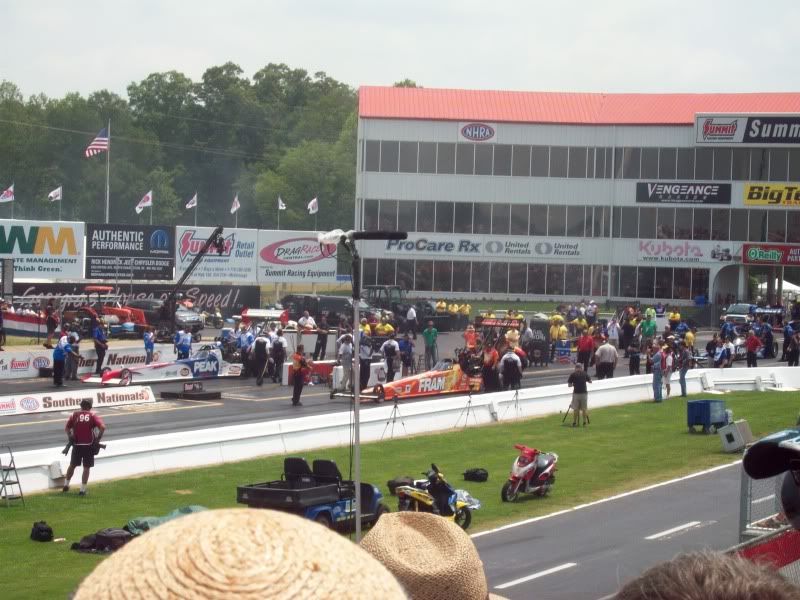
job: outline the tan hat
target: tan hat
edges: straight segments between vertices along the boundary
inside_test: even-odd
[[[429,513],[405,511],[383,515],[362,540],[361,545],[390,571],[405,588],[412,600],[483,600],[502,597],[489,594],[483,564],[471,539],[459,526],[443,517]]]
[[[74,600],[177,598],[189,599],[342,598],[407,598],[401,586],[379,562],[347,539],[316,523],[290,514],[269,510],[243,509],[225,509],[200,512],[167,523],[135,539],[98,565],[81,584]]]

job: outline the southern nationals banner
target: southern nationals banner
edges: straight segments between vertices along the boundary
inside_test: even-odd
[[[76,390],[39,393],[31,393],[0,397],[0,415],[12,415],[27,414],[56,411],[74,411],[80,409],[80,402],[84,399],[92,400],[94,409],[102,407],[136,404],[155,403],[156,399],[152,389],[148,386],[130,386],[125,388]]]

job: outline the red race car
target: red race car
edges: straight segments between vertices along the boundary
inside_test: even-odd
[[[388,400],[435,396],[443,394],[477,392],[481,391],[483,382],[480,374],[480,369],[466,368],[450,359],[442,359],[432,369],[423,373],[379,384],[370,390],[365,390],[365,397],[372,399],[379,403]]]

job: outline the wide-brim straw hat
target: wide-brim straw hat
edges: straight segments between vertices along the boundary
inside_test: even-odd
[[[489,598],[502,600],[502,597],[488,593],[488,585],[484,572],[483,564],[471,539],[459,526],[444,517],[422,512],[405,511],[383,515],[361,542],[362,547],[383,564],[405,588],[411,600],[485,600]]]
[[[133,540],[104,561],[80,584],[74,600],[177,598],[185,599],[346,598],[407,598],[401,586],[385,567],[354,543],[323,526],[297,516],[272,510],[240,509],[209,510],[185,516],[160,526]]]

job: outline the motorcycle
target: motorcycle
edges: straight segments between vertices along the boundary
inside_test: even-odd
[[[501,492],[502,502],[514,502],[521,492],[531,493],[541,497],[546,496],[556,479],[555,472],[557,468],[558,454],[544,452],[515,443],[514,448],[519,450],[519,455],[515,460],[512,466],[508,481],[503,485]]]
[[[396,490],[399,511],[408,511],[431,512],[453,521],[464,530],[468,528],[472,519],[472,511],[477,510],[481,507],[481,503],[464,490],[455,490],[446,480],[435,464],[431,464],[431,470],[425,473],[426,479],[414,480],[413,485],[398,486]]]

